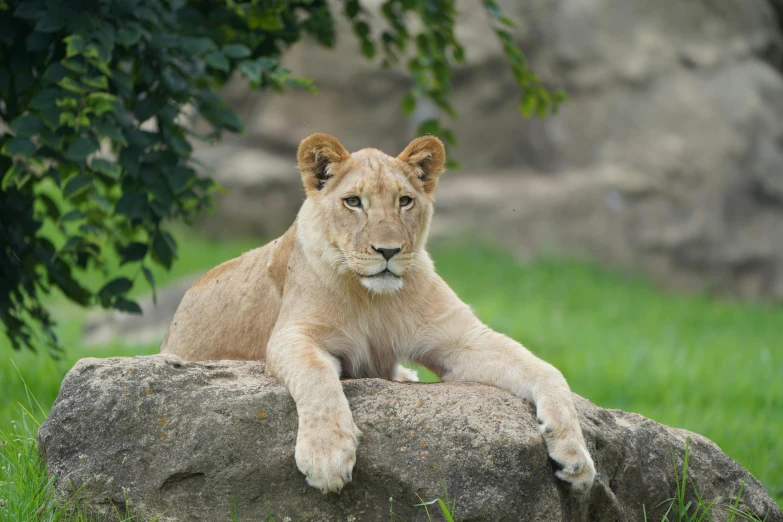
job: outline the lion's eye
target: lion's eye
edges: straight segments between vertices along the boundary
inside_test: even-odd
[[[360,208],[362,207],[362,203],[360,198],[356,196],[351,196],[344,199],[345,204],[350,207],[355,208]]]
[[[413,201],[414,200],[410,197],[406,196],[402,196],[399,201],[401,209],[402,208],[407,207],[411,205]]]

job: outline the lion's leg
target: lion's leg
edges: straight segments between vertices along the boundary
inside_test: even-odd
[[[418,375],[416,371],[405,367],[399,364],[395,368],[395,374],[393,378],[394,381],[403,382],[418,382],[419,380]]]
[[[286,385],[296,403],[299,421],[295,457],[298,468],[307,478],[307,482],[323,492],[339,492],[345,484],[351,481],[352,471],[356,458],[356,449],[360,432],[353,422],[352,415],[339,378],[339,361],[316,346],[309,336],[293,333],[274,333],[267,349],[267,366],[269,373]]]
[[[563,375],[553,366],[538,358],[516,341],[494,331],[472,317],[473,321],[464,321],[457,331],[449,329],[450,335],[442,340],[444,344],[430,348],[422,360],[424,364],[438,370],[443,381],[475,381],[499,387],[533,403],[536,408],[539,427],[556,471],[556,476],[570,484],[576,490],[586,490],[591,487],[595,474],[594,464],[587,450],[569,387]]]

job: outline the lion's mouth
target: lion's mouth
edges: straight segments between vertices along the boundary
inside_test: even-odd
[[[363,277],[370,278],[376,278],[389,277],[400,278],[401,276],[391,271],[387,268],[377,273],[372,275],[365,276]]]

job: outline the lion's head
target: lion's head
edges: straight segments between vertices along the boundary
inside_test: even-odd
[[[309,202],[310,214],[306,228],[318,236],[321,257],[339,272],[358,279],[364,287],[375,293],[394,293],[403,287],[405,278],[421,261],[433,211],[434,191],[445,164],[445,148],[437,137],[426,136],[415,139],[395,158],[374,149],[363,149],[351,155],[335,137],[317,132],[304,139],[298,149],[298,163]]]

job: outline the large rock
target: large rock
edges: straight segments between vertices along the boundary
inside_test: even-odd
[[[529,260],[543,255],[591,260],[633,274],[642,272],[662,287],[678,291],[708,292],[719,295],[749,299],[783,300],[783,200],[779,203],[765,195],[761,186],[752,183],[748,172],[745,177],[715,176],[689,191],[676,181],[657,179],[627,168],[608,165],[592,171],[573,169],[551,177],[534,171],[501,171],[452,174],[440,184],[432,237],[457,236],[462,241],[490,242],[513,250],[521,260]]]
[[[233,137],[212,147],[196,147],[194,156],[209,168],[205,170],[212,175],[226,192],[218,196],[217,216],[204,216],[199,225],[200,230],[216,237],[256,236],[271,239],[280,235],[291,225],[305,197],[300,174],[296,168],[295,148],[288,150],[286,154],[261,148],[250,138]]]
[[[150,517],[162,513],[161,521],[228,520],[233,509],[241,520],[264,520],[269,511],[296,520],[307,514],[310,521],[389,520],[389,497],[394,497],[393,510],[410,522],[427,520],[423,509],[411,505],[443,495],[437,472],[441,473],[450,497],[457,499],[457,520],[614,521],[641,520],[643,505],[650,520],[661,520],[660,502],[671,497],[675,490],[672,451],[681,466],[687,436],[692,440],[688,476],[705,500],[727,503],[745,483],[740,506],[774,522],[783,522],[783,514],[756,479],[703,436],[663,426],[635,414],[599,408],[579,397],[574,397],[587,441],[598,470],[597,481],[590,495],[576,496],[554,478],[531,405],[500,390],[477,384],[403,384],[373,379],[344,381],[344,387],[357,424],[363,432],[352,482],[340,495],[325,496],[307,485],[295,466],[296,408],[285,387],[265,375],[262,362],[220,362],[186,363],[172,355],[128,358],[83,359],[67,374],[53,410],[37,434],[42,454],[63,495],[78,490],[86,509],[97,515],[130,509]],[[726,513],[717,508],[712,520],[725,521]]]

